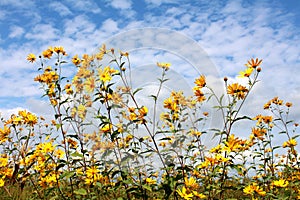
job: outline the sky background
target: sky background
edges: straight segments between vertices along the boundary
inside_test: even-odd
[[[300,72],[300,0],[234,0],[230,1],[204,0],[191,1],[185,0],[93,0],[38,1],[30,0],[0,0],[0,7],[0,110],[3,115],[8,115],[19,109],[24,108],[41,115],[49,114],[47,99],[41,99],[42,92],[33,80],[37,73],[37,66],[31,64],[26,61],[26,57],[30,53],[38,54],[50,46],[63,46],[71,58],[74,54],[93,53],[103,42],[117,46],[107,46],[130,52],[135,84],[147,87],[156,81],[153,77],[159,75],[151,66],[157,62],[172,62],[170,78],[175,77],[175,82],[170,82],[165,91],[181,88],[185,90],[190,89],[194,78],[200,73],[211,75],[209,81],[217,90],[223,87],[218,85],[225,75],[231,82],[236,81],[238,72],[245,69],[244,65],[248,59],[257,57],[263,59],[262,70],[260,81],[248,102],[246,108],[243,112],[254,116],[261,111],[264,103],[276,96],[293,103],[291,118],[300,121]],[[66,70],[67,75],[75,74],[75,67],[74,71]]]

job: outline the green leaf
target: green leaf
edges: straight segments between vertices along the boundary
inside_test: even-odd
[[[142,185],[143,188],[151,192],[152,190],[150,186],[148,185]]]
[[[142,88],[138,88],[133,92],[133,96],[134,95],[138,92],[144,89]]]
[[[83,157],[83,155],[77,152],[75,152],[70,155],[73,157]]]
[[[81,195],[85,196],[83,195],[87,195],[87,191],[83,188],[81,188],[73,192],[76,194]]]
[[[69,173],[68,171],[64,173],[60,176],[60,178],[64,178],[68,179],[72,177],[75,173],[74,171],[70,171]]]

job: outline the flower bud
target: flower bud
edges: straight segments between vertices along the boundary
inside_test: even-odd
[[[259,66],[257,69],[257,72],[261,72],[261,68]]]

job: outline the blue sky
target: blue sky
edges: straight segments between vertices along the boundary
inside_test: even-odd
[[[92,53],[105,42],[117,45],[113,48],[132,51],[132,64],[137,66],[136,77],[136,84],[145,83],[145,79],[153,75],[153,70],[144,67],[159,61],[172,62],[173,74],[176,78],[177,84],[169,83],[169,89],[177,89],[178,84],[186,89],[190,88],[188,78],[194,78],[197,71],[204,74],[213,68],[209,82],[218,89],[218,85],[224,76],[228,76],[231,82],[237,80],[236,76],[238,72],[244,69],[244,65],[249,58],[258,57],[263,59],[263,68],[261,80],[247,105],[255,109],[246,110],[255,115],[254,110],[262,108],[263,104],[275,96],[282,98],[286,101],[291,101],[294,105],[292,116],[299,121],[300,117],[300,81],[299,77],[300,61],[300,0],[294,0],[234,0],[230,1],[204,0],[195,1],[181,0],[93,0],[38,1],[30,0],[0,0],[0,7],[0,103],[0,111],[5,115],[13,112],[21,108],[25,108],[39,114],[47,114],[47,102],[40,98],[42,93],[33,79],[37,73],[36,67],[26,61],[26,56],[30,53],[38,54],[49,46],[64,46],[69,55],[88,53]],[[72,70],[66,70],[67,75],[72,75]],[[183,79],[183,85],[179,80]],[[153,80],[147,80],[150,84]]]

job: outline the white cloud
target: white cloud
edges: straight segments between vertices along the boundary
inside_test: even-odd
[[[86,16],[87,15],[79,15],[74,18],[66,20],[64,24],[64,33],[66,37],[76,38],[77,37],[83,36],[85,37],[94,32],[95,28],[95,24],[90,21]],[[80,39],[82,38],[78,38],[76,39]]]
[[[112,35],[116,33],[118,30],[119,32],[118,23],[112,19],[108,19],[106,20],[102,23],[101,29],[105,32],[111,33]]]
[[[96,14],[101,12],[101,8],[97,5],[97,1],[87,0],[82,1],[74,0],[69,0],[67,1],[72,8],[77,11],[83,11],[88,13],[92,13]],[[101,5],[101,2],[100,3]]]
[[[156,6],[160,6],[161,4],[168,3],[176,3],[181,1],[175,0],[145,0],[146,3],[155,5]]]
[[[111,1],[107,1],[113,8],[120,9],[131,9],[132,4],[131,0],[109,0]]]
[[[3,10],[3,11],[0,12],[0,21],[4,20],[7,14],[7,12]]]
[[[56,11],[59,15],[63,16],[67,16],[72,14],[72,13],[67,6],[66,6],[60,2],[51,2],[49,5],[49,7]]]
[[[26,38],[35,40],[40,41],[49,41],[53,40],[58,39],[60,35],[59,34],[59,30],[52,26],[53,25],[47,24],[38,24],[34,26],[31,32],[28,32],[25,36]]]
[[[11,31],[9,35],[10,38],[17,38],[23,35],[24,33],[24,29],[22,27],[16,26],[12,26],[11,28],[10,26],[10,31]]]
[[[25,7],[23,8],[29,7],[33,7],[34,5],[34,1],[30,0],[1,0],[0,3],[0,5],[6,6],[21,7]]]

